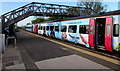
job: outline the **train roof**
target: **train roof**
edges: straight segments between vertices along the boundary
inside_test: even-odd
[[[53,20],[51,21],[47,21],[39,23],[35,23],[38,24],[49,23],[55,22],[60,20]]]
[[[26,24],[26,28],[28,26],[28,27],[33,25],[31,24],[27,25]]]
[[[48,23],[58,21],[60,20],[54,20],[50,21],[42,22],[43,23]]]
[[[71,20],[80,19],[87,18],[98,17],[107,16],[120,15],[120,10],[115,10],[117,11],[104,12],[103,12],[96,14],[87,15],[81,16],[71,18],[63,19],[65,20],[61,19],[57,20],[54,22],[62,21]]]
[[[120,10],[115,10],[117,11],[104,12],[99,13],[95,14],[87,15],[75,17],[64,19],[55,20],[43,22],[41,23],[47,23],[58,22],[62,21],[71,20],[82,19],[86,18],[99,17],[107,16],[120,15]],[[40,22],[39,24],[41,24]]]

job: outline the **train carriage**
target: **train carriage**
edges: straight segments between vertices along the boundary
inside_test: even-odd
[[[54,28],[55,34],[55,38],[60,39],[61,39],[61,38],[60,25],[62,23],[58,22],[54,22]]]
[[[62,39],[60,40],[65,40],[66,38],[67,25],[67,24],[64,23],[64,24],[61,22],[56,22],[55,25],[55,38]]]
[[[49,24],[47,24],[46,29],[46,34],[45,32],[46,36],[50,36],[50,28]]]
[[[41,24],[40,22],[38,25],[38,34],[40,34]]]
[[[52,22],[48,23],[49,29],[50,30],[46,33],[51,37],[55,37],[55,32],[54,34],[55,28],[54,24],[55,23]]]
[[[89,19],[85,19],[81,20],[71,20],[66,22],[68,25],[67,36],[67,40],[71,42],[78,43],[79,44],[86,45],[86,47],[89,47],[88,42],[88,33],[89,23]]]
[[[26,25],[25,27],[26,31],[32,32],[33,30],[33,25],[31,23],[30,25]]]
[[[40,23],[38,30],[38,34],[45,35],[46,33],[46,31],[47,23]]]
[[[84,45],[87,47],[91,48],[100,49],[104,50],[109,51],[111,52],[120,50],[120,15],[119,17],[120,13],[120,10],[115,11],[103,13],[95,14],[83,16],[77,17],[61,20],[53,21],[39,24],[41,25],[41,29],[39,34],[43,34],[43,31],[45,31],[45,34],[48,36],[54,37],[62,40],[66,40],[72,42]],[[42,27],[45,26],[45,29]]]
[[[33,24],[33,32],[37,34],[38,32],[38,25],[39,23],[35,24]]]
[[[103,14],[103,16],[101,15],[95,15],[92,17],[83,17],[79,18],[79,17],[75,19],[76,18],[72,19],[72,18],[66,21],[67,20],[62,20],[61,23],[63,22],[67,22],[65,23],[70,22],[67,25],[67,31],[65,32],[67,37],[65,38],[69,41],[72,42],[86,45],[88,47],[100,49],[104,49],[108,51],[112,51],[111,52],[115,50],[118,47],[120,47],[120,41],[119,37],[120,39],[119,31],[120,25],[119,27],[120,23],[119,25],[118,15],[107,15]],[[74,22],[71,26],[72,21],[78,21],[76,22],[81,21],[83,21],[83,22],[80,24],[78,28],[78,24],[80,23],[76,23]],[[72,32],[74,31],[75,32],[77,33],[72,33],[71,34],[70,28],[72,31],[72,27],[73,29],[73,31]],[[87,20],[85,21],[82,20],[85,20],[86,18]],[[76,28],[78,29],[74,29],[74,28]],[[71,22],[69,21],[72,20]],[[87,31],[88,30],[90,31]]]

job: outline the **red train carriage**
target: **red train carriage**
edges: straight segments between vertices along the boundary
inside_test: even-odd
[[[37,34],[38,32],[38,24],[34,24],[33,27],[33,32]]]

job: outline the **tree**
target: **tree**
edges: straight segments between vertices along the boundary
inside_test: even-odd
[[[87,14],[92,14],[92,12],[93,10],[95,13],[98,13],[107,11],[106,6],[107,8],[107,5],[103,5],[102,2],[98,1],[100,2],[77,2],[77,6],[88,8],[92,10],[92,11],[89,11],[87,10],[84,12]],[[89,1],[90,0],[88,0],[88,1]],[[95,0],[93,0],[93,1],[94,1]]]
[[[78,8],[71,8],[73,7],[69,8],[65,11],[67,11],[67,14],[79,14],[79,12],[80,12]]]
[[[30,25],[32,23],[27,23],[27,25]]]
[[[40,23],[45,21],[45,19],[43,18],[38,18],[34,20],[32,20],[32,24]]]
[[[53,17],[49,17],[46,21],[56,20],[61,19],[70,18],[68,17],[61,17],[51,16]]]

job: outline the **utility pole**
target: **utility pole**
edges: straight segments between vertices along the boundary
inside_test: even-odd
[[[0,34],[2,34],[2,19],[0,15]]]
[[[118,19],[119,27],[119,35],[120,33],[120,15],[118,15]],[[120,0],[118,3],[118,10],[120,10]],[[118,38],[118,42],[120,43],[120,35]]]
[[[5,35],[3,33],[3,18],[4,17],[0,16],[0,55],[5,52]]]

